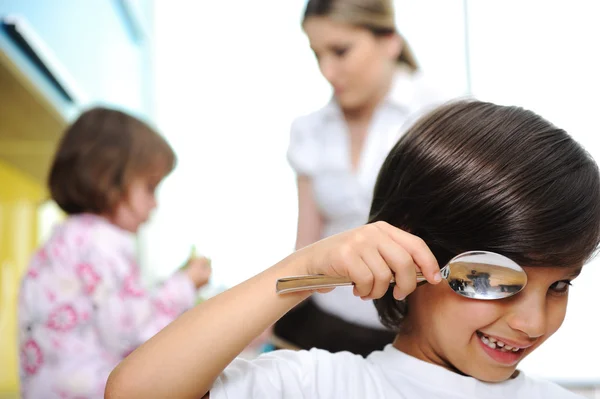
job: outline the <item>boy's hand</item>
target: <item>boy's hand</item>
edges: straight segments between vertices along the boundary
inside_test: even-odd
[[[416,289],[416,272],[420,270],[430,283],[436,284],[441,281],[438,262],[423,240],[418,237],[383,222],[375,222],[326,238],[298,251],[297,255],[305,259],[308,274],[320,274],[350,278],[354,284],[354,294],[365,299],[381,298],[388,290],[392,277],[395,277],[394,297],[399,300],[404,298]]]
[[[188,261],[184,267],[184,271],[193,282],[196,288],[199,288],[207,284],[209,280],[212,273],[211,262],[209,258],[203,257],[191,257]]]

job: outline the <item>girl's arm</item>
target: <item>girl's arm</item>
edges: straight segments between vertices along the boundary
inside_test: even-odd
[[[307,274],[320,274],[349,277],[355,284],[355,294],[368,299],[382,297],[389,288],[391,276],[396,275],[394,294],[397,298],[404,297],[416,288],[416,272],[419,267],[431,283],[438,283],[441,279],[436,259],[422,240],[382,222],[378,222],[327,238],[296,252],[269,269],[239,285],[197,306],[183,315],[135,351],[112,372],[106,389],[105,398],[200,398],[209,391],[214,381],[232,360],[257,336],[293,307],[310,295],[307,293],[275,294],[275,282],[279,277]]]
[[[322,237],[323,223],[323,218],[315,201],[311,177],[300,175],[297,180],[298,198],[298,217],[296,245],[296,249],[300,249],[317,241]]]

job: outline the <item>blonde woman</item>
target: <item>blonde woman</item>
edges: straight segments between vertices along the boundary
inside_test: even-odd
[[[366,223],[376,176],[387,153],[413,120],[443,100],[442,96],[426,84],[410,47],[395,26],[394,9],[390,0],[308,0],[302,24],[323,75],[333,88],[332,100],[318,111],[299,118],[293,122],[288,153],[289,162],[297,174],[299,212],[296,248],[300,249],[323,238]],[[395,334],[382,327],[372,301],[363,301],[353,295],[352,289],[338,288],[334,292],[316,295],[282,318],[274,327],[274,343],[276,347],[307,349],[315,347],[335,352],[345,350],[364,356],[392,341]]]

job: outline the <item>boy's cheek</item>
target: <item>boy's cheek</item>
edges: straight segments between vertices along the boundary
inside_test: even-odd
[[[465,298],[462,304],[459,305],[457,309],[457,313],[472,321],[467,324],[473,324],[477,330],[493,323],[502,317],[504,313],[503,308],[492,301],[485,301],[469,299]]]
[[[561,326],[564,321],[566,314],[567,307],[566,304],[566,299],[562,304],[559,300],[555,303],[548,304],[547,311],[547,321],[548,325],[547,329],[548,331],[547,335],[548,337],[555,333]]]

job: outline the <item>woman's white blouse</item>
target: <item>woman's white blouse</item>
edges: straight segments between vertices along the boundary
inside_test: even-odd
[[[357,170],[353,170],[350,157],[349,137],[341,109],[334,100],[318,111],[298,118],[292,124],[290,142],[287,155],[289,163],[298,175],[306,176],[311,179],[315,200],[324,220],[323,238],[367,223],[375,182],[380,168],[391,148],[412,123],[422,115],[444,101],[441,95],[427,85],[421,75],[400,70],[395,74],[392,86],[386,98],[375,111],[362,150]],[[313,299],[320,308],[347,321],[371,327],[382,328],[372,301],[364,301],[353,296],[351,287],[344,287],[325,294],[316,294]]]

